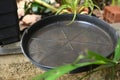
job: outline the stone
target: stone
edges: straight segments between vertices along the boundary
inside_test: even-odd
[[[24,17],[23,18],[22,20],[24,25],[31,25],[40,20],[41,20],[41,15],[32,14],[28,14]]]

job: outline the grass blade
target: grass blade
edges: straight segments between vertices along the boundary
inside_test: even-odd
[[[120,40],[119,38],[117,45],[115,49],[115,54],[113,60],[116,61],[120,60]]]

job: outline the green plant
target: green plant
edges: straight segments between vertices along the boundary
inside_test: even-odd
[[[64,66],[57,67],[44,73],[44,74],[39,75],[32,80],[55,80],[59,77],[65,74],[66,73],[67,73],[77,68],[86,66],[91,65],[98,64],[96,65],[101,65],[101,66],[91,71],[93,72],[89,73],[92,74],[92,73],[102,69],[104,68],[108,68],[108,67],[112,68],[113,75],[114,73],[114,67],[119,63],[120,57],[120,40],[119,40],[117,45],[115,49],[115,53],[113,59],[109,59],[102,56],[95,52],[90,51],[88,50],[86,51],[87,55],[87,56],[80,55],[76,60],[76,61],[70,64],[62,65]],[[90,59],[95,61],[89,62],[79,63],[79,60],[82,59],[85,58]],[[88,75],[90,74],[87,74],[80,79],[78,80],[81,80]],[[114,74],[111,78],[111,80],[114,80]]]
[[[43,12],[44,13],[53,12],[51,13],[61,14],[65,13],[70,14],[74,14],[74,16],[71,22],[73,22],[75,20],[76,16],[76,14],[90,14],[90,16],[93,12],[94,8],[95,7],[100,10],[100,8],[95,4],[94,4],[92,0],[84,0],[83,4],[81,1],[82,0],[62,0],[62,3],[60,7],[58,8],[54,7],[53,5],[49,3],[49,0],[48,1],[46,0],[45,1],[41,0],[34,0],[34,1],[27,4],[25,4],[25,12],[28,13],[28,12],[39,13]]]
[[[112,0],[112,3],[110,4],[115,5],[120,5],[120,0]]]
[[[78,7],[78,2],[80,1],[76,0],[72,0],[66,1],[68,0],[63,0],[63,5],[60,6],[56,14],[67,13],[73,13],[74,15],[72,22],[75,18],[76,16],[78,9],[77,11]],[[63,12],[63,10],[66,10],[68,12]]]

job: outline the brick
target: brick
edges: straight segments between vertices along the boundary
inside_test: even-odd
[[[120,22],[120,7],[116,6],[106,6],[104,9],[104,15],[103,13],[104,20],[110,23],[115,23]]]

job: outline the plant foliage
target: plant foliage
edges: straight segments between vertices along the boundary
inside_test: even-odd
[[[31,13],[38,14],[46,14],[53,13],[50,11],[52,10],[34,1],[29,1],[31,2],[25,2],[24,8],[25,12],[25,14],[33,14]],[[51,3],[50,4],[50,0],[43,0],[41,1],[50,5],[54,5]]]
[[[24,6],[25,12],[25,14],[33,13],[38,14],[47,14],[52,13],[61,14],[65,13],[70,14],[74,14],[73,18],[71,22],[71,23],[75,20],[76,16],[76,14],[90,14],[90,15],[92,14],[95,7],[100,10],[100,8],[95,4],[94,3],[92,0],[84,0],[84,2],[81,1],[83,0],[61,0],[62,4],[57,8],[53,5],[57,2],[53,3],[50,3],[50,0],[34,0],[34,1],[27,3],[25,3],[25,8]]]
[[[59,7],[57,12],[55,13],[57,14],[70,13],[74,14],[73,18],[71,22],[73,22],[75,20],[76,16],[76,14],[90,14],[91,15],[92,14],[95,7],[100,10],[100,8],[95,4],[94,4],[92,0],[84,0],[83,4],[82,2],[81,4],[81,0],[62,0],[62,2],[63,4]]]

